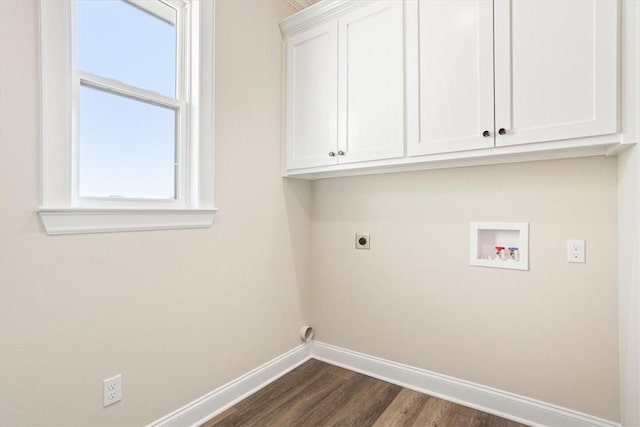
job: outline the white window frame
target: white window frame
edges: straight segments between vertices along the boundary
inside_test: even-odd
[[[65,234],[162,229],[211,227],[215,213],[213,188],[214,18],[215,2],[210,0],[161,0],[178,11],[178,64],[177,95],[175,99],[76,69],[73,63],[73,22],[74,0],[51,1],[40,0],[41,48],[41,87],[42,95],[41,128],[42,153],[41,158],[41,205],[38,210],[47,234]],[[100,89],[154,102],[173,108],[178,112],[176,191],[176,199],[172,200],[93,198],[79,197],[77,125],[77,101],[81,82]],[[135,5],[148,10],[150,3],[135,0],[126,0]]]

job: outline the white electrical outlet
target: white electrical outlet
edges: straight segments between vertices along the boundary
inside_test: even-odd
[[[570,263],[585,263],[585,240],[567,240],[567,261]]]
[[[121,400],[122,396],[121,381],[121,375],[116,375],[116,376],[103,380],[103,389],[104,407],[108,406]]]
[[[362,249],[369,250],[370,248],[370,235],[367,233],[356,233],[355,242],[355,248],[358,249]]]

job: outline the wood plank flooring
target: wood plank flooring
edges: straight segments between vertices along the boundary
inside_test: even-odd
[[[434,427],[524,427],[521,424],[443,400],[312,359],[202,425],[202,427],[239,426],[358,426],[373,426],[378,427],[399,426]]]

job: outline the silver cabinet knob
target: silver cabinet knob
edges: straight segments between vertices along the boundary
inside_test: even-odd
[[[336,153],[332,151],[331,151],[328,153],[330,157],[335,157],[336,155]]]
[[[485,137],[485,138],[490,136],[491,134],[489,130],[485,130],[484,132],[483,130],[482,136]]]
[[[338,153],[339,156],[343,156],[347,153],[345,151],[339,150]]]

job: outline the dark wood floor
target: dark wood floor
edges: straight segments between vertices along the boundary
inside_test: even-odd
[[[389,426],[476,427],[523,427],[521,424],[430,396],[315,360],[310,360],[274,382],[205,423],[202,427],[223,426],[368,426],[385,427]]]

